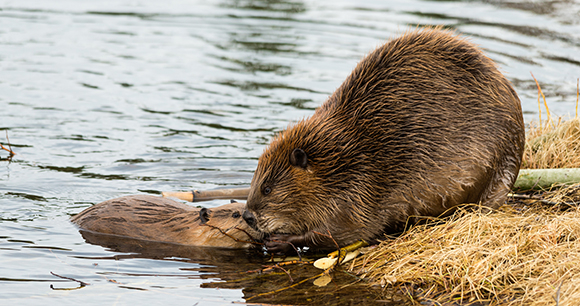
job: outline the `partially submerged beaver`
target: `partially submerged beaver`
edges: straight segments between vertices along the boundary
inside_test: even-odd
[[[134,195],[114,199],[103,202],[86,209],[70,220],[76,224],[83,230],[138,239],[187,245],[232,248],[248,248],[252,246],[254,241],[260,239],[260,234],[248,226],[241,217],[245,209],[245,204],[236,202],[209,209],[203,208],[197,208],[168,199],[149,195]]]
[[[252,183],[244,218],[249,224],[270,236],[269,250],[275,252],[288,249],[280,240],[313,247],[334,247],[334,241],[314,232],[326,234],[328,230],[335,241],[343,247],[360,239],[371,241],[386,233],[397,233],[416,220],[415,216],[438,216],[463,203],[475,203],[494,208],[503,203],[518,174],[524,145],[524,126],[520,102],[514,90],[492,61],[473,44],[447,31],[429,28],[409,32],[377,48],[361,61],[346,80],[311,117],[295,123],[275,137],[260,158]]]

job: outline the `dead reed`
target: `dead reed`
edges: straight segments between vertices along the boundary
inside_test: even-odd
[[[576,113],[574,117],[566,121],[561,117],[556,120],[553,119],[551,115],[543,93],[540,86],[536,81],[538,88],[538,96],[539,122],[530,122],[526,137],[525,149],[522,162],[522,168],[527,169],[575,168],[580,168],[580,120],[578,117],[578,101],[580,90],[577,85]],[[542,105],[540,97],[543,99],[543,104],[548,117],[546,121],[542,123]]]
[[[526,144],[522,164],[522,168],[527,169],[575,168],[580,168],[580,120],[577,116],[569,120],[563,120],[560,118],[555,124],[550,121],[544,127],[534,122],[530,123],[526,136]]]

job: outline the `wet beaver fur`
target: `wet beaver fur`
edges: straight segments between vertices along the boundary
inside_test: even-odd
[[[252,241],[260,239],[260,234],[248,226],[241,216],[245,209],[245,204],[236,202],[209,209],[203,208],[197,208],[168,199],[149,195],[134,195],[109,200],[95,205],[86,209],[70,220],[79,226],[81,230],[151,241],[164,242],[187,245],[232,248],[248,248],[252,246]]]
[[[267,246],[270,252],[288,251],[286,242],[313,247],[334,247],[334,242],[314,232],[329,233],[342,247],[361,239],[372,241],[385,234],[401,232],[409,224],[416,222],[415,216],[438,216],[463,203],[477,203],[494,209],[503,203],[518,174],[524,146],[524,125],[519,98],[508,81],[498,70],[495,64],[471,43],[440,27],[411,31],[382,45],[362,59],[345,81],[312,116],[291,125],[275,137],[260,157],[252,182],[244,218],[252,226],[270,236]]]

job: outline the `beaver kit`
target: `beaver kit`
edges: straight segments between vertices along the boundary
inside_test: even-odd
[[[70,220],[83,230],[102,234],[113,235],[143,240],[195,246],[203,246],[229,248],[248,248],[257,245],[256,241],[260,239],[260,234],[248,226],[241,217],[245,208],[245,204],[236,202],[209,209],[194,207],[168,199],[149,195],[134,195],[109,200],[95,205],[86,209]]]
[[[268,249],[273,252],[288,251],[288,241],[297,245],[323,248],[348,245],[360,239],[372,241],[385,234],[401,232],[421,216],[437,216],[451,212],[453,207],[463,203],[475,203],[494,208],[503,203],[518,174],[524,146],[524,123],[519,99],[509,82],[499,71],[496,65],[473,44],[451,32],[435,28],[428,28],[409,32],[382,45],[362,59],[345,81],[310,117],[294,123],[275,137],[260,157],[252,182],[244,219],[253,227],[269,236]]]

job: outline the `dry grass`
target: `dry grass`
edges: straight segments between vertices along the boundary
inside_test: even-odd
[[[563,120],[560,118],[555,124],[551,119],[544,127],[535,122],[530,123],[529,129],[526,135],[526,142],[522,164],[522,168],[533,169],[566,168],[580,168],[580,119],[576,117],[569,120]]]
[[[578,117],[578,102],[580,91],[577,84],[577,89],[576,112],[575,117],[568,120],[562,120],[561,116],[557,121],[552,118],[545,98],[540,86],[536,81],[538,88],[538,98],[539,122],[531,122],[528,130],[526,134],[526,141],[522,164],[522,168],[527,169],[571,168],[576,168],[580,167],[580,120]],[[540,97],[542,98],[544,107],[548,117],[545,123],[542,120],[542,105]]]
[[[432,220],[426,224],[415,226],[399,237],[386,241],[373,248],[351,265],[351,270],[370,282],[405,295],[413,302],[431,305],[580,305],[580,183],[574,185],[511,199],[497,211],[483,212],[475,206],[466,206],[447,218]],[[540,115],[538,123],[531,123],[527,132],[523,164],[522,168],[580,168],[580,120],[577,116],[569,120],[552,120],[544,99],[548,119],[543,122]],[[543,95],[538,84],[539,97]]]
[[[429,224],[416,226],[399,237],[382,243],[368,253],[353,266],[352,270],[373,283],[384,287],[404,286],[406,292],[412,292],[410,299],[423,302],[431,300],[440,303],[452,303],[467,304],[474,302],[497,305],[580,305],[580,234],[580,208],[573,206],[547,205],[538,202],[530,206],[524,204],[506,205],[496,212],[474,212],[472,208],[459,210],[454,215]],[[573,205],[580,202],[580,183],[547,195],[543,202],[565,201]]]

